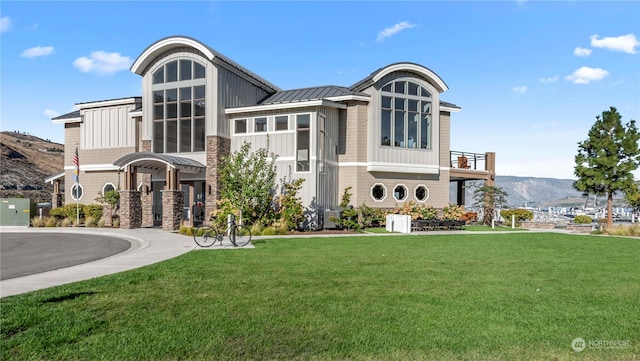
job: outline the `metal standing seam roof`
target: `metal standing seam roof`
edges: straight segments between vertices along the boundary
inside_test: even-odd
[[[52,118],[52,120],[74,119],[80,117],[80,110],[75,110],[75,111],[65,114]]]
[[[259,104],[263,105],[287,103],[314,100],[323,99],[334,97],[348,96],[352,95],[369,97],[368,94],[351,90],[349,88],[337,86],[320,86],[316,87],[312,87],[292,90],[280,91],[268,97]]]
[[[162,169],[166,166],[170,166],[179,170],[191,173],[196,173],[206,167],[201,163],[192,159],[165,154],[149,152],[138,152],[125,155],[113,162],[113,165],[118,167],[121,169],[129,165],[134,165],[144,168],[157,170]]]

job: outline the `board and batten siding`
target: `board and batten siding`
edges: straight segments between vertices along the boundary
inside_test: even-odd
[[[102,149],[126,147],[136,147],[136,119],[129,114],[135,108],[135,104],[124,105],[107,107],[84,109],[81,112],[83,119],[81,127],[80,146],[83,149]]]

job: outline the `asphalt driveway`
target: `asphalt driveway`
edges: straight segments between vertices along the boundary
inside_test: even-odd
[[[124,239],[93,234],[55,233],[11,233],[3,232],[0,236],[0,281],[59,269],[98,260],[126,251],[131,247],[131,243]]]

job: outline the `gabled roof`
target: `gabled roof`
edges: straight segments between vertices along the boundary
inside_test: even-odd
[[[353,97],[364,97],[368,99],[369,95],[367,94],[351,90],[349,88],[337,86],[319,86],[306,88],[280,91],[272,95],[260,102],[263,105],[288,103],[322,99],[339,100],[334,98]]]
[[[166,51],[176,48],[185,47],[192,47],[199,51],[212,62],[215,58],[247,76],[271,91],[279,91],[280,88],[242,66],[222,54],[214,49],[192,38],[184,36],[171,36],[159,40],[146,48],[131,66],[130,70],[136,74],[143,75],[156,58]]]

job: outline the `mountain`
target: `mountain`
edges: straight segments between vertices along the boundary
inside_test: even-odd
[[[53,191],[53,185],[45,182],[45,178],[62,172],[64,164],[64,146],[38,137],[18,132],[2,131],[0,135],[1,156],[0,161],[0,198],[21,197],[30,198],[37,202],[51,202],[51,195]]]
[[[584,194],[572,187],[575,180],[569,179],[544,178],[530,177],[505,176],[496,176],[496,185],[507,193],[507,203],[509,207],[579,207],[584,205],[586,200]],[[470,181],[466,183],[465,201],[465,206],[469,207],[475,205],[474,195],[475,185],[481,186],[484,182],[476,181],[478,182]],[[588,201],[592,207],[595,201],[598,207],[606,205],[606,197],[599,197],[596,201],[591,195]],[[450,187],[451,191],[450,201],[454,203],[456,195],[455,190],[456,185],[453,182]],[[614,195],[614,204],[621,206],[623,202],[620,195]]]

